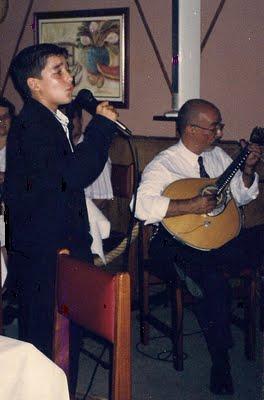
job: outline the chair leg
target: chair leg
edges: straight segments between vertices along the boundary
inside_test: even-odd
[[[149,313],[149,275],[148,271],[143,271],[143,275],[140,280],[139,285],[139,297],[140,319],[140,332],[141,342],[146,346],[149,342],[149,324],[146,319]]]
[[[244,318],[245,340],[245,355],[248,360],[255,360],[256,352],[256,283],[255,279],[249,279],[245,278],[244,282],[246,291],[246,298],[244,308]]]
[[[137,281],[137,248],[138,246],[137,239],[136,239],[131,243],[128,255],[128,271],[130,275],[131,281],[131,304],[136,299],[137,293],[137,286],[138,288]]]
[[[182,288],[180,282],[173,282],[171,285],[171,312],[172,340],[173,364],[175,369],[179,371],[183,371],[183,299]]]

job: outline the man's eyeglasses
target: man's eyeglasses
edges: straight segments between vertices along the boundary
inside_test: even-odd
[[[5,114],[0,116],[0,125],[5,125],[7,120],[9,120],[11,118],[9,113],[7,113]]]
[[[225,124],[220,122],[216,124],[215,127],[211,128],[202,127],[202,126],[195,124],[191,124],[191,126],[196,127],[203,130],[208,131],[214,134],[216,134],[223,131]]]

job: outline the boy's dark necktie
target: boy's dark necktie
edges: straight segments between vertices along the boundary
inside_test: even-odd
[[[210,177],[206,171],[203,163],[203,157],[201,156],[198,157],[198,161],[200,172],[200,177],[203,178],[210,178]]]

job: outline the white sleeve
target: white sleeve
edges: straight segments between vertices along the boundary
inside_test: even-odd
[[[166,215],[170,200],[168,197],[162,196],[162,193],[171,181],[170,175],[167,169],[159,162],[151,162],[146,168],[143,173],[141,182],[137,192],[136,213],[136,217],[141,220],[145,220],[145,224],[150,224],[160,222]]]
[[[259,177],[257,173],[255,173],[255,177],[253,183],[248,189],[244,184],[242,176],[242,172],[239,170],[234,177],[231,182],[230,186],[232,194],[238,206],[246,205],[247,204],[253,200],[256,199],[259,193],[259,186],[258,188]]]
[[[242,176],[242,173],[239,169],[232,179],[230,185],[231,191],[234,198],[238,206],[246,205],[253,200],[256,199],[259,193],[258,183],[259,181],[259,177],[257,173],[255,173],[255,177],[253,183],[248,189],[244,184]],[[229,155],[219,148],[218,150],[224,166],[226,169],[230,164],[233,161]]]
[[[113,191],[111,181],[111,167],[112,167],[110,158],[108,159],[102,172],[96,180],[90,185],[86,188],[85,189],[85,196],[92,199],[112,199],[113,197]]]

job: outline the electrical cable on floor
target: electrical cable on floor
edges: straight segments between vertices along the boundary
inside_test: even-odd
[[[174,361],[171,358],[173,354],[172,350],[165,349],[160,352],[156,353],[156,356],[147,353],[140,349],[140,345],[143,345],[139,341],[136,345],[136,350],[141,354],[146,357],[155,361],[158,361],[171,363]],[[84,397],[83,395],[82,400],[85,400],[89,393],[92,387],[95,377],[98,368],[101,362],[97,362],[96,364],[86,391]],[[203,334],[203,331],[199,329],[194,331],[184,333],[183,336],[185,337],[194,335],[199,334]],[[150,337],[149,341],[156,340],[165,338],[169,338],[168,337],[164,335],[159,336]],[[104,346],[101,353],[99,357],[99,360],[101,360],[108,346]],[[183,353],[183,358],[184,362],[188,357],[188,354],[184,352]],[[233,314],[236,307],[234,307],[231,311],[232,315]],[[155,305],[157,306],[152,308],[155,308],[159,305]]]
[[[136,350],[141,354],[146,357],[156,361],[160,361],[172,363],[174,359],[170,359],[170,358],[173,354],[172,350],[168,350],[166,349],[160,352],[156,353],[156,356],[147,353],[140,349],[141,342],[136,343]],[[183,334],[184,337],[190,336],[198,334],[204,334],[204,331],[201,329],[193,331],[184,333]],[[167,336],[163,335],[159,336],[156,336],[149,339],[150,341],[164,338],[168,338]],[[231,310],[231,315],[235,315],[234,311],[238,307],[233,307]],[[188,353],[183,353],[183,358],[185,361],[188,357]],[[152,307],[152,310],[158,307],[160,305],[155,305],[157,306]]]
[[[100,364],[100,362],[108,346],[106,344],[103,348],[101,353],[99,357],[98,356],[99,360],[96,364],[93,372],[89,383],[86,391],[84,397],[83,395],[82,400],[85,400],[90,391],[92,387],[92,385],[94,381],[97,370]]]
[[[158,352],[156,356],[154,356],[150,355],[139,348],[139,347],[141,344],[139,341],[136,345],[136,348],[139,353],[147,357],[157,361],[173,362],[173,360],[172,359],[168,359],[172,356],[172,350],[168,350],[166,349],[160,352]],[[199,334],[203,334],[203,331],[201,330],[198,330],[189,332],[183,334],[185,337],[194,335]],[[158,336],[150,338],[149,340],[155,340],[164,338],[168,338],[167,336],[163,335],[159,336]],[[188,355],[187,353],[183,353],[183,358],[185,361],[188,357]],[[166,354],[165,358],[161,356],[165,356],[164,355]]]
[[[145,352],[138,347],[143,344],[140,343],[139,341],[136,345],[136,349],[139,353],[148,358],[157,361],[159,361],[172,363],[173,361],[172,359],[168,359],[171,357],[172,353],[172,351],[166,349],[161,352],[160,352],[156,354],[158,355],[154,356]],[[158,337],[154,337],[150,338],[150,340],[154,340],[164,338],[166,338],[166,336],[156,336]],[[186,353],[184,353],[183,356],[183,357],[185,361],[188,357]],[[166,353],[166,356],[162,358],[162,354],[164,356]]]

